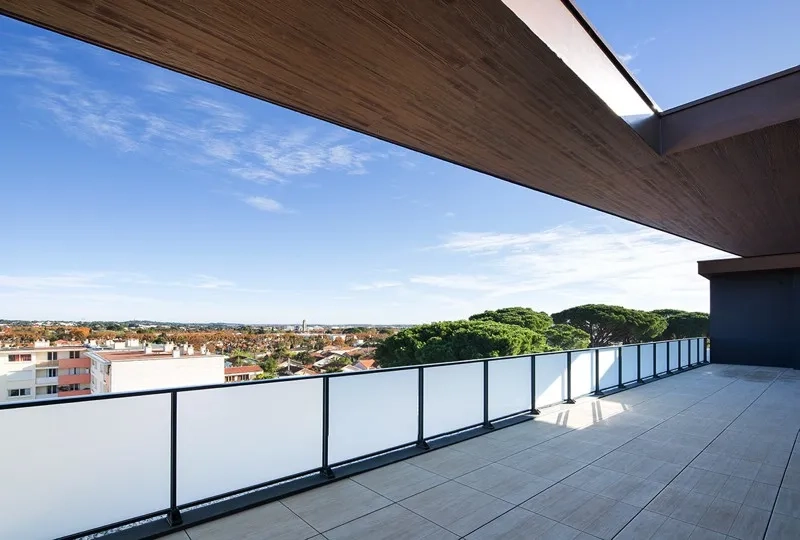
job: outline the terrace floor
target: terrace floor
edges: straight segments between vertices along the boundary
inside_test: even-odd
[[[168,540],[338,539],[599,539],[800,539],[800,445],[794,446],[800,427],[800,372],[792,370],[711,364],[600,399],[584,398],[576,404],[546,408],[535,420],[507,428],[168,536]]]

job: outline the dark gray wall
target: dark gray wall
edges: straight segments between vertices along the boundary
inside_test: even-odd
[[[723,363],[800,368],[800,269],[734,273],[715,275],[710,278],[710,297],[711,301],[710,334],[713,363]]]

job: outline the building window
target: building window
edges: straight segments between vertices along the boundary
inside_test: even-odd
[[[32,354],[11,354],[8,356],[9,362],[28,362],[32,361]]]
[[[76,359],[81,357],[81,351],[70,351],[69,354],[69,358],[72,359]]]
[[[55,394],[59,391],[58,390],[56,385],[52,385],[47,387],[46,392],[48,394]]]
[[[58,369],[56,368],[50,368],[46,370],[46,377],[57,377],[58,375]]]
[[[22,389],[8,389],[8,398],[14,397],[18,397],[29,396],[31,395],[31,388],[24,388]]]
[[[48,361],[53,361],[58,359],[58,354],[56,351],[52,351],[47,353],[47,357]]]
[[[67,371],[67,375],[76,375],[81,374],[80,371],[82,370],[79,368],[68,368]]]

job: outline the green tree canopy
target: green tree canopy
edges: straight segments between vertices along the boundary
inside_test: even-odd
[[[509,307],[496,310],[488,310],[482,313],[470,316],[469,320],[474,321],[485,320],[514,325],[529,329],[538,332],[542,332],[553,325],[553,320],[547,313],[534,311],[530,308],[520,307]]]
[[[664,309],[652,311],[662,316],[667,320],[667,326],[660,338],[665,340],[707,336],[709,327],[709,314],[700,312],[687,312],[678,310]]]
[[[407,328],[388,338],[379,345],[376,351],[376,358],[382,367],[391,367],[445,362],[481,358],[513,355],[531,352],[540,352],[546,349],[545,339],[543,335],[523,327],[482,320],[434,322],[433,323]]]
[[[553,314],[553,320],[559,324],[568,324],[590,334],[590,347],[604,346],[617,343],[632,343],[653,340],[662,334],[667,327],[667,322],[665,318],[655,313],[602,304],[590,304],[575,307]]]
[[[545,336],[549,347],[554,350],[571,350],[587,348],[590,342],[590,335],[585,331],[567,324],[556,324],[545,330]]]

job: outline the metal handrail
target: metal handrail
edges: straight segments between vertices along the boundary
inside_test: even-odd
[[[163,526],[165,530],[173,530],[184,524],[184,515],[191,516],[188,521],[192,524],[215,518],[213,507],[206,504],[267,487],[275,491],[261,496],[261,503],[314,487],[372,469],[390,462],[426,452],[434,445],[440,447],[530,419],[531,415],[539,414],[536,402],[536,383],[537,359],[557,355],[565,355],[566,395],[565,403],[575,403],[573,392],[573,362],[580,353],[593,352],[594,379],[590,384],[590,394],[601,395],[644,384],[659,377],[703,364],[708,362],[708,341],[706,337],[693,338],[562,351],[556,351],[432,364],[426,364],[360,372],[328,374],[229,384],[219,384],[112,394],[103,394],[44,401],[15,403],[0,405],[0,410],[39,406],[55,406],[60,404],[164,394],[170,394],[170,507],[159,514],[167,516]],[[178,393],[263,384],[300,382],[322,378],[322,432],[319,467],[183,504],[178,503]],[[333,463],[329,462],[330,402],[330,386],[332,378],[371,374],[375,375],[417,369],[417,438],[399,445]],[[482,421],[446,432],[425,437],[425,371],[451,366],[482,363]],[[519,358],[530,359],[530,407],[495,418],[490,417],[490,363]],[[618,362],[617,383],[606,388],[600,388],[600,353],[605,350],[614,350],[614,362]],[[630,381],[623,381],[623,350],[627,347],[636,347],[636,378]],[[642,347],[652,345],[653,374],[642,378]],[[61,538],[78,538],[90,533],[132,523],[152,516],[140,516],[115,524],[66,536]],[[657,372],[657,352],[661,343],[666,343],[666,371]],[[671,343],[677,343],[678,365],[674,370],[669,367]],[[683,350],[688,348],[689,360],[695,360],[692,365],[681,366],[681,358]],[[229,500],[221,504],[229,513],[231,504]],[[243,508],[253,505],[252,501],[241,502]],[[696,352],[692,354],[691,343],[696,342]],[[196,512],[204,512],[203,517],[197,519]],[[207,505],[200,509],[192,509],[199,505]]]

